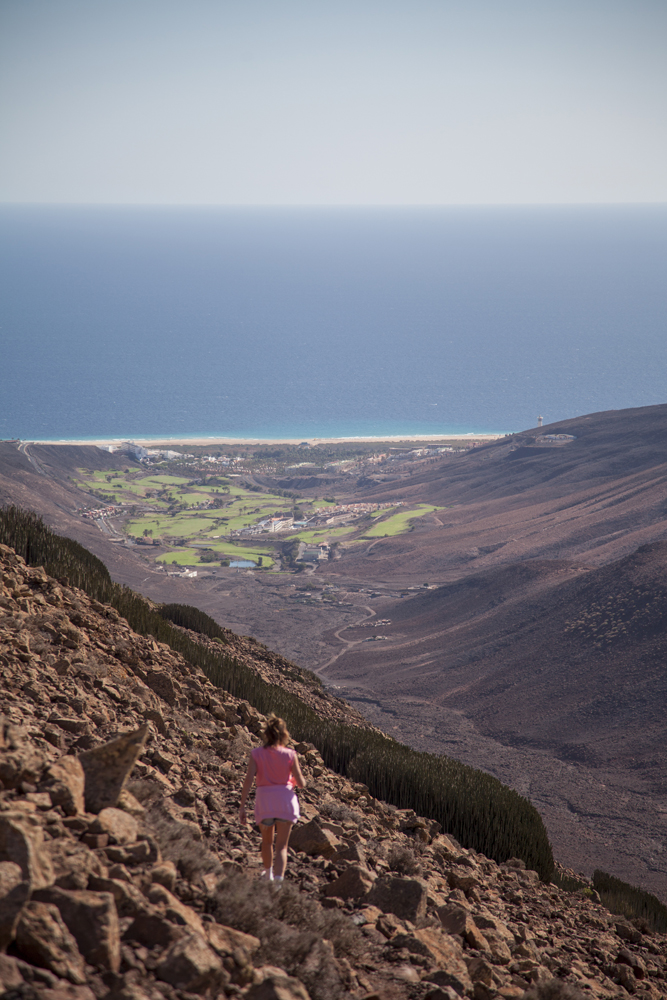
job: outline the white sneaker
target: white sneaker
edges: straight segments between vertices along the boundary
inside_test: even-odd
[[[267,870],[263,870],[260,876],[260,880],[265,881],[273,881],[274,879],[272,868]]]

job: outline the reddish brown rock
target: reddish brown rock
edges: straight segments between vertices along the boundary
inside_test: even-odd
[[[155,883],[148,889],[147,894],[149,902],[162,908],[168,920],[175,924],[182,925],[204,936],[204,928],[200,917],[192,908],[184,904],[162,885]]]
[[[369,903],[378,907],[386,913],[392,913],[402,919],[407,919],[415,922],[426,914],[428,891],[426,884],[421,880],[386,875],[377,879],[367,898]]]
[[[223,958],[230,956],[241,956],[244,965],[250,964],[252,957],[259,948],[261,943],[259,939],[253,935],[247,934],[230,927],[216,923],[207,923],[206,928],[206,936],[209,943],[216,953]]]
[[[151,861],[155,861],[159,860],[159,850],[156,845],[146,840],[141,840],[134,843],[124,845],[127,864],[139,864]]]
[[[146,675],[145,681],[148,687],[171,706],[176,705],[182,692],[180,684],[168,673],[162,670],[150,670]]]
[[[90,834],[104,834],[108,835],[110,842],[121,845],[133,843],[137,840],[138,826],[136,819],[121,809],[108,807],[101,810],[89,830]]]
[[[146,909],[137,915],[123,935],[124,940],[136,942],[150,949],[157,946],[165,948],[184,934],[184,928],[169,921],[163,913],[156,907],[151,907],[147,905]]]
[[[458,904],[449,904],[438,908],[437,912],[443,929],[449,934],[461,936],[471,948],[486,952],[489,948],[486,938],[476,925],[468,909]]]
[[[119,917],[135,917],[147,911],[152,912],[153,908],[148,903],[144,894],[130,882],[110,877],[102,877],[91,875],[88,881],[88,888],[95,892],[107,892],[113,895]]]
[[[55,873],[55,885],[64,889],[74,890],[87,888],[90,877],[106,875],[106,869],[98,856],[86,848],[85,842],[66,839],[57,839],[48,845]]]
[[[87,719],[75,718],[74,717],[53,715],[49,719],[50,723],[67,733],[77,735],[90,735],[92,729],[90,724]]]
[[[2,861],[0,865],[0,953],[4,952],[13,939],[18,921],[23,907],[29,898],[30,892],[30,883],[24,879],[22,871],[19,865],[10,861]]]
[[[0,953],[0,993],[14,989],[21,986],[24,982],[17,959]]]
[[[54,877],[51,861],[44,848],[44,837],[41,823],[33,814],[16,811],[0,812],[0,862],[4,861],[13,862],[20,867],[25,881],[29,882],[31,888],[40,888],[52,884]]]
[[[310,1000],[310,996],[302,983],[298,980],[289,976],[281,969],[269,965],[256,970],[257,977],[261,977],[261,981],[251,986],[245,995],[246,1000]]]
[[[32,901],[25,906],[17,926],[15,946],[18,956],[33,964],[47,969],[59,976],[67,979],[76,984],[86,983],[84,960],[80,952],[76,941],[61,918],[59,910],[51,904]]]
[[[342,844],[331,857],[332,862],[336,864],[341,861],[345,862],[349,862],[366,866],[366,856],[364,850],[357,844]]]
[[[325,886],[323,895],[328,898],[335,897],[342,899],[362,899],[367,897],[374,884],[374,880],[369,871],[361,866],[353,865],[346,869],[337,879]]]
[[[227,979],[221,961],[202,935],[195,932],[189,932],[172,944],[155,971],[159,979],[177,988],[191,992],[203,992]]]
[[[294,850],[303,852],[310,856],[316,856],[329,857],[334,854],[339,843],[338,839],[331,831],[323,829],[317,821],[314,819],[305,824],[295,826],[290,837],[290,845]]]
[[[466,868],[456,868],[449,871],[447,874],[448,883],[452,889],[459,889],[467,894],[473,889],[479,886],[479,878],[471,873]]]
[[[64,922],[76,940],[80,951],[88,963],[117,973],[120,967],[120,937],[118,916],[113,896],[107,892],[73,891],[52,887],[33,894],[33,898],[40,902],[50,903],[57,907]]]
[[[60,758],[47,767],[42,785],[48,792],[54,806],[61,806],[67,816],[73,816],[85,812],[84,799],[84,772],[80,761],[71,755]]]
[[[88,811],[98,813],[104,808],[117,806],[122,791],[135,763],[145,744],[149,725],[143,725],[138,729],[99,747],[82,753],[79,757],[85,776],[85,806]]]
[[[0,781],[4,787],[9,789],[18,788],[24,782],[35,783],[39,781],[44,763],[44,758],[27,742],[24,730],[10,722],[4,716],[0,716]]]
[[[172,892],[176,883],[177,874],[177,870],[173,861],[163,861],[153,867],[150,872],[150,877],[152,882],[160,884]]]

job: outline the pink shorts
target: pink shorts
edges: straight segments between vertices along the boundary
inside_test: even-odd
[[[277,785],[258,786],[255,795],[254,817],[257,823],[261,823],[264,819],[276,819],[287,822],[294,823],[299,819],[300,813],[298,799],[295,788]]]

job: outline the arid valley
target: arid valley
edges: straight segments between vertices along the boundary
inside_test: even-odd
[[[588,875],[598,867],[667,899],[667,580],[667,405],[588,415],[457,451],[414,453],[407,446],[389,462],[370,463],[364,454],[343,467],[262,470],[257,462],[235,478],[241,488],[301,507],[334,496],[338,506],[363,503],[382,511],[400,502],[412,515],[401,532],[382,534],[381,523],[368,520],[342,537],[332,526],[329,558],[299,565],[278,555],[290,536],[275,540],[278,557],[272,568],[248,569],[197,563],[197,577],[174,576],[154,560],[160,546],[140,545],[126,534],[123,518],[110,520],[110,532],[80,513],[96,499],[81,483],[81,469],[105,473],[142,469],[138,461],[88,446],[0,444],[0,502],[37,511],[51,528],[82,543],[105,562],[114,578],[156,601],[195,604],[229,629],[251,636],[302,666],[317,671],[331,690],[349,701],[373,723],[412,747],[447,754],[491,773],[527,796],[543,815],[558,861]],[[235,546],[254,544],[236,535]]]

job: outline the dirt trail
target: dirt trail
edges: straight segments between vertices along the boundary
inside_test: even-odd
[[[321,676],[339,657],[354,647],[365,641],[364,639],[354,640],[344,638],[340,633],[348,628],[357,626],[371,618],[376,616],[376,611],[369,606],[361,606],[370,613],[355,623],[348,624],[338,629],[334,634],[335,638],[344,643],[344,647],[323,665],[315,669],[315,673]]]

